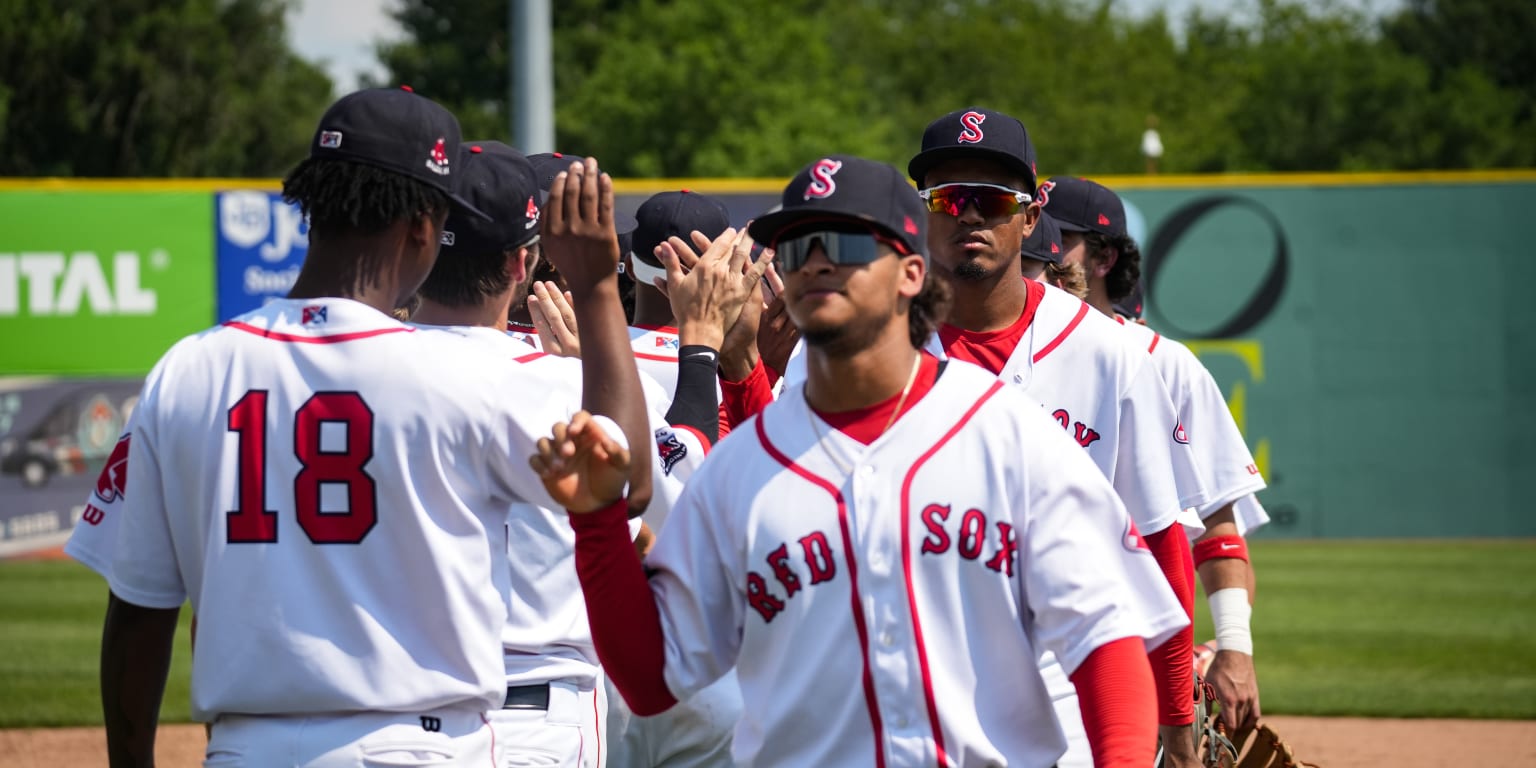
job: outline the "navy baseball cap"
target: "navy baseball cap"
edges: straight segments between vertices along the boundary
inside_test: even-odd
[[[547,194],[552,186],[554,178],[562,171],[567,171],[572,163],[585,163],[585,156],[554,152],[530,154],[526,157],[532,165],[540,188]],[[638,225],[635,218],[616,209],[613,214],[616,232],[620,235],[621,254],[629,252],[630,243],[625,236],[633,232]]]
[[[1087,179],[1065,176],[1055,176],[1040,185],[1039,196],[1042,205],[1058,223],[1062,231],[1079,232],[1095,232],[1111,236],[1127,234],[1125,208],[1119,197],[1108,188]]]
[[[638,225],[634,233],[634,256],[655,268],[661,266],[653,250],[670,237],[676,236],[691,244],[689,233],[698,231],[714,239],[730,226],[729,212],[723,203],[716,198],[686,190],[657,193],[645,201],[635,213]]]
[[[529,244],[538,237],[544,193],[539,187],[533,167],[520,152],[503,143],[495,141],[466,142],[460,182],[468,201],[491,216],[488,221],[454,212],[450,214],[442,234],[443,253],[478,255],[509,250]]]
[[[1061,264],[1064,256],[1061,238],[1061,231],[1055,220],[1045,213],[1041,213],[1034,229],[1030,236],[1024,240],[1021,246],[1021,255],[1026,258],[1053,264]]]
[[[770,245],[797,229],[803,231],[826,219],[852,219],[874,226],[903,245],[909,253],[927,256],[926,230],[928,213],[922,200],[898,169],[887,164],[847,155],[832,155],[815,161],[798,172],[784,189],[781,209],[758,217],[748,228],[753,240]]]
[[[320,119],[311,143],[310,157],[314,159],[341,160],[362,163],[411,178],[443,192],[456,208],[485,220],[491,218],[460,195],[461,135],[459,123],[450,110],[403,87],[364,89],[344,96],[331,105]]]
[[[1130,294],[1113,304],[1113,308],[1117,314],[1133,319],[1139,319],[1143,316],[1144,302],[1144,292],[1143,281],[1139,280],[1132,290]]]
[[[924,133],[920,152],[908,163],[908,174],[921,186],[926,186],[925,177],[932,168],[949,160],[961,158],[978,158],[994,162],[1022,176],[1028,188],[1021,190],[1034,196],[1037,180],[1035,151],[1024,124],[1018,119],[1003,113],[980,107],[971,107],[946,114],[930,123]]]

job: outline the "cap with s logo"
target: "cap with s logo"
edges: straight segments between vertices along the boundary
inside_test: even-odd
[[[546,193],[551,189],[554,179],[560,172],[568,170],[572,163],[583,163],[586,157],[565,153],[553,152],[528,155],[527,158],[533,166],[540,188]],[[638,224],[634,217],[623,211],[615,209],[613,214],[616,231],[619,237],[621,254],[630,253],[632,236]]]
[[[969,107],[945,115],[931,122],[924,133],[920,152],[909,161],[908,174],[921,186],[930,186],[924,177],[938,164],[954,159],[977,158],[996,163],[1009,171],[1020,175],[1027,187],[1021,191],[1034,195],[1036,182],[1036,155],[1024,123],[1010,115],[980,107]]]
[[[405,89],[378,88],[356,91],[337,100],[320,119],[311,144],[310,157],[316,159],[334,159],[366,164],[419,181],[446,194],[455,208],[484,219],[491,218],[460,196],[460,126],[453,114],[441,105]]]
[[[691,245],[690,232],[698,231],[714,240],[730,226],[730,216],[726,205],[716,198],[687,190],[661,192],[647,199],[638,209],[635,218],[639,221],[633,237],[634,250],[632,261],[638,282],[651,286],[653,277],[665,278],[665,271],[654,253],[656,247],[671,237],[678,237]]]
[[[758,217],[749,227],[749,234],[760,243],[772,243],[782,234],[823,221],[849,220],[871,225],[899,241],[912,253],[927,255],[926,230],[928,212],[916,191],[894,166],[849,155],[831,155],[812,162],[797,173],[783,191],[781,209]]]
[[[1041,184],[1041,201],[1044,209],[1056,220],[1063,231],[1078,232],[1095,232],[1107,235],[1127,235],[1125,207],[1119,197],[1111,190],[1091,180],[1067,176],[1055,176]]]

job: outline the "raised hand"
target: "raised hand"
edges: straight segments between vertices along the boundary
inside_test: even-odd
[[[551,437],[538,440],[538,452],[530,458],[530,464],[555,502],[575,513],[593,512],[608,506],[620,499],[629,480],[630,452],[612,438],[588,412],[583,410],[576,413],[570,421],[554,424]]]
[[[581,350],[576,317],[572,304],[573,298],[569,292],[562,293],[557,285],[547,280],[533,283],[533,290],[527,301],[530,316],[544,351],[557,356],[579,358]]]
[[[583,162],[573,162],[569,169],[556,175],[551,186],[545,223],[541,236],[545,255],[560,273],[575,296],[581,297],[605,281],[616,281],[619,247],[613,219],[614,203],[612,179],[605,173],[601,173],[595,158],[588,158]]]
[[[699,233],[693,233],[694,247],[675,236],[657,248],[657,255],[668,270],[668,293],[681,335],[689,336],[685,343],[706,345],[718,350],[722,347],[727,329],[735,325],[745,303],[756,295],[758,284],[773,255],[768,249],[754,261],[751,257],[753,242],[745,230],[728,229],[712,242]],[[684,274],[683,264],[693,260],[693,266]],[[704,250],[702,255],[695,255],[694,245]]]
[[[787,312],[785,301],[780,293],[775,296],[765,309],[759,325],[757,342],[759,351],[763,361],[766,366],[782,374],[793,351],[800,338],[800,334]]]

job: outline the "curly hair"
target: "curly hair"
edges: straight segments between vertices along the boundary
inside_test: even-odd
[[[1141,273],[1141,256],[1137,242],[1126,234],[1107,235],[1090,231],[1084,238],[1087,250],[1087,257],[1095,263],[1101,263],[1108,259],[1111,251],[1119,253],[1115,263],[1105,278],[1107,294],[1111,302],[1120,301],[1131,293],[1139,282]]]
[[[283,179],[283,196],[285,201],[299,205],[313,229],[332,232],[346,230],[359,234],[374,234],[399,221],[422,215],[441,216],[449,211],[449,201],[445,194],[429,185],[400,174],[365,164],[345,160],[308,158],[301,163]]]
[[[952,295],[949,284],[931,272],[927,272],[922,289],[911,301],[908,314],[909,337],[914,348],[923,349],[929,338],[948,317],[952,302]]]
[[[1045,268],[1045,276],[1048,282],[1057,286],[1076,297],[1083,300],[1087,300],[1088,290],[1086,276],[1083,266],[1079,263],[1046,263]]]

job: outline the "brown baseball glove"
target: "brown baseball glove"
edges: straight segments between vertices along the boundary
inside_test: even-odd
[[[1198,748],[1203,764],[1211,768],[1320,768],[1315,764],[1298,759],[1289,745],[1268,725],[1260,721],[1257,726],[1229,734],[1216,709],[1212,691],[1207,684],[1200,682],[1197,686],[1200,701],[1197,705],[1197,723],[1201,723]]]

